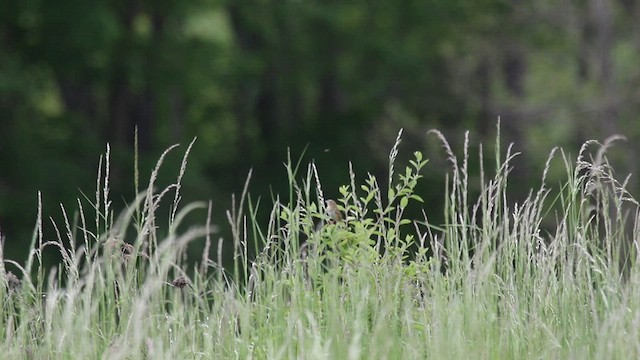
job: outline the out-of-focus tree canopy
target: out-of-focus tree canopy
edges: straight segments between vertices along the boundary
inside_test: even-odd
[[[7,236],[7,257],[22,257],[36,216],[37,190],[42,190],[45,215],[59,214],[59,202],[71,207],[81,192],[92,196],[98,159],[108,141],[112,146],[112,185],[116,200],[133,199],[133,133],[137,126],[143,173],[147,175],[160,152],[173,143],[187,143],[195,136],[199,137],[190,159],[184,192],[191,199],[213,199],[219,222],[229,204],[229,192],[239,192],[250,167],[256,170],[251,191],[268,199],[271,190],[281,193],[286,182],[282,166],[288,147],[296,158],[306,147],[305,160],[315,159],[329,196],[337,196],[337,186],[347,182],[347,163],[352,160],[356,172],[385,172],[388,153],[399,128],[404,128],[407,151],[422,150],[434,158],[438,146],[425,135],[429,128],[439,128],[450,135],[469,128],[479,140],[493,137],[497,118],[501,115],[504,137],[526,153],[515,176],[525,183],[541,168],[550,148],[562,144],[574,150],[583,140],[621,133],[631,139],[620,156],[621,171],[637,173],[640,91],[640,0],[531,1],[515,0],[422,0],[357,2],[288,0],[87,1],[0,0],[0,230]],[[427,168],[429,184],[422,191],[430,206],[437,208],[442,195],[441,165]],[[168,159],[177,173],[180,153]],[[176,174],[161,173],[167,180]],[[638,188],[635,177],[630,188]]]

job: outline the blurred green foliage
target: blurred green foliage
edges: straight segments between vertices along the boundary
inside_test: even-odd
[[[133,199],[133,133],[137,126],[143,178],[149,174],[158,155],[172,143],[186,143],[198,136],[185,179],[184,201],[213,198],[214,220],[223,224],[232,192],[239,192],[250,167],[254,169],[251,192],[268,199],[272,193],[285,193],[287,181],[282,164],[288,152],[316,162],[327,195],[336,198],[339,186],[348,182],[348,160],[364,179],[368,171],[384,179],[389,152],[399,128],[405,129],[403,162],[416,149],[434,160],[427,168],[425,185],[417,191],[430,209],[440,209],[446,162],[436,143],[428,138],[427,129],[438,128],[449,134],[471,129],[478,141],[493,137],[497,117],[501,115],[506,142],[515,141],[517,150],[530,149],[519,163],[514,190],[528,189],[552,146],[566,145],[575,150],[583,140],[620,133],[637,140],[640,130],[636,118],[639,102],[640,69],[636,65],[640,49],[640,28],[634,16],[640,13],[638,0],[613,1],[427,0],[357,2],[286,0],[84,1],[0,0],[0,229],[7,238],[6,257],[24,258],[36,214],[37,191],[42,190],[45,216],[57,216],[60,204],[73,208],[77,197],[94,192],[97,164],[106,142],[112,144],[112,193],[118,207]],[[623,171],[637,171],[637,144],[630,140],[619,156]],[[178,172],[181,154],[170,155],[161,179],[170,183]]]

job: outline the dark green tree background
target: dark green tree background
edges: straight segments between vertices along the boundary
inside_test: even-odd
[[[637,172],[640,124],[637,118],[640,99],[640,22],[639,0],[539,0],[406,0],[402,1],[208,0],[160,1],[0,0],[0,229],[7,239],[6,257],[24,258],[35,222],[38,189],[43,193],[44,215],[56,217],[61,203],[73,209],[77,197],[94,192],[98,159],[108,141],[112,147],[112,187],[117,206],[133,198],[133,133],[138,127],[141,167],[146,177],[160,152],[173,143],[186,143],[198,136],[185,179],[184,200],[213,199],[215,221],[224,223],[224,210],[230,206],[230,193],[239,191],[250,168],[255,169],[251,192],[269,199],[271,192],[285,193],[286,180],[282,164],[288,150],[316,161],[329,196],[337,196],[337,187],[347,182],[347,162],[352,161],[357,173],[384,173],[389,150],[399,129],[404,127],[406,151],[423,150],[433,160],[422,193],[432,209],[438,209],[442,196],[444,163],[437,144],[426,135],[428,129],[438,128],[462,143],[461,130],[470,129],[477,142],[493,138],[498,115],[502,120],[504,139],[526,154],[518,162],[515,191],[530,187],[552,146],[563,145],[575,151],[583,140],[621,133],[629,138],[617,158],[620,172]],[[180,154],[174,154],[166,167],[178,171]],[[174,174],[168,170],[160,175],[168,182]],[[631,190],[637,189],[638,181],[632,177]]]

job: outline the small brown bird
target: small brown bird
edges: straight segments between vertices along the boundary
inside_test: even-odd
[[[331,223],[337,223],[343,221],[343,217],[335,201],[330,199],[326,201],[326,211],[331,220]]]

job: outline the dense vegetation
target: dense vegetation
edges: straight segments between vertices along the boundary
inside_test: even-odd
[[[442,224],[429,221],[434,212],[415,189],[430,166],[419,151],[405,164],[398,163],[400,133],[390,153],[386,185],[372,174],[362,180],[353,173],[337,199],[345,221],[330,222],[324,211],[327,189],[321,184],[315,164],[304,169],[288,162],[289,195],[274,198],[268,223],[255,222],[256,202],[250,201],[246,189],[227,216],[232,238],[212,238],[213,225],[208,222],[187,230],[180,225],[186,214],[212,204],[182,204],[181,184],[191,146],[186,149],[176,181],[165,187],[158,183],[157,174],[169,150],[160,158],[145,190],[120,214],[115,214],[110,192],[110,153],[102,158],[95,195],[77,201],[77,217],[63,207],[64,221],[56,226],[57,239],[46,241],[41,230],[46,214],[39,213],[28,260],[24,267],[7,259],[1,260],[0,328],[3,358],[170,359],[271,358],[275,359],[442,358],[579,358],[630,359],[639,357],[640,275],[637,258],[638,203],[614,177],[604,154],[611,143],[586,142],[574,159],[557,150],[550,154],[539,183],[522,202],[513,203],[506,191],[515,153],[498,145],[490,162],[479,152],[480,174],[477,185],[469,176],[470,153],[466,137],[462,157],[457,157],[442,134],[437,132],[450,162],[446,185],[441,191],[446,204]],[[43,252],[52,247],[64,258],[60,266],[49,272],[42,264]],[[234,271],[226,271],[222,266],[221,242],[232,242]],[[195,267],[183,261],[186,249],[201,242],[205,249]],[[564,181],[550,186],[547,176],[558,163],[565,169]],[[420,218],[408,218],[404,211],[412,205],[423,209]],[[170,206],[168,221],[158,210],[163,202]],[[247,255],[251,246],[257,246],[257,257]],[[478,197],[469,195],[471,187],[478,187]],[[19,271],[10,274],[5,266],[14,265]]]
[[[609,153],[620,174],[638,173],[638,100],[640,35],[638,20],[639,0],[544,0],[532,1],[510,0],[385,0],[370,2],[263,0],[103,1],[97,4],[79,0],[0,0],[0,228],[7,238],[6,253],[25,261],[40,190],[44,214],[57,214],[60,204],[72,209],[79,191],[90,194],[95,183],[95,165],[105,143],[111,144],[111,189],[114,207],[120,212],[137,191],[130,181],[134,176],[134,128],[138,128],[139,169],[146,178],[158,156],[169,146],[198,138],[182,183],[186,201],[213,199],[213,223],[224,232],[225,210],[252,167],[252,193],[268,200],[270,193],[286,193],[289,183],[280,170],[289,148],[294,160],[314,161],[331,198],[339,197],[336,188],[348,181],[347,161],[360,178],[370,172],[384,181],[387,152],[402,127],[407,148],[428,154],[434,165],[425,175],[428,180],[417,185],[423,198],[441,215],[445,160],[435,156],[438,144],[425,135],[428,129],[438,128],[450,137],[452,149],[462,149],[462,131],[470,129],[473,139],[493,139],[495,121],[501,115],[504,139],[521,152],[509,189],[516,201],[524,200],[552,147],[562,146],[574,155],[584,141],[624,133],[631,141]],[[172,152],[165,159],[168,169],[179,168],[181,159]],[[56,238],[55,230],[45,218],[42,229],[46,239]],[[472,157],[469,177],[475,178],[480,164]],[[159,179],[167,183],[173,176],[172,170],[158,172]],[[560,181],[562,172],[550,172],[550,181]],[[638,181],[634,176],[627,185],[636,193]],[[267,206],[255,215],[267,222]],[[184,224],[201,221],[188,217]]]

